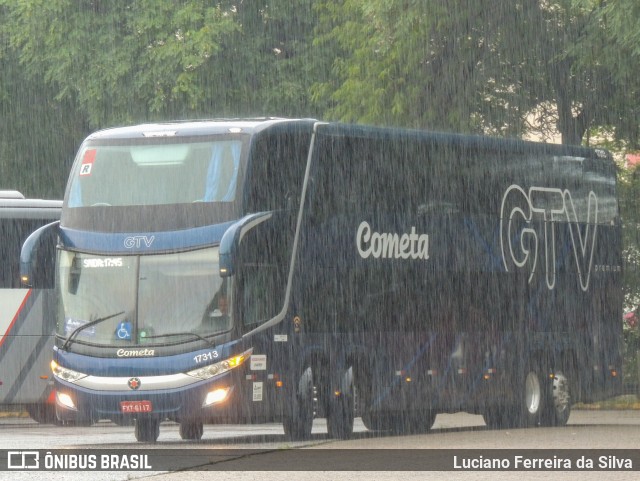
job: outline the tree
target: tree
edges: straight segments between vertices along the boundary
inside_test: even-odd
[[[28,77],[12,51],[2,49],[0,53],[0,135],[0,189],[20,190],[25,196],[47,198],[62,198],[69,170],[77,144],[77,132],[86,132],[87,126],[82,116],[70,115],[74,107],[67,102],[58,102],[54,100],[55,93],[39,79]]]
[[[554,105],[553,111],[542,109],[544,123],[555,122],[564,143],[580,144],[591,128],[603,125],[637,143],[638,119],[638,68],[627,60],[638,56],[637,33],[629,34],[624,30],[631,27],[622,4],[633,0],[609,4],[598,0],[523,0],[511,2],[494,2],[486,0],[343,0],[321,2],[321,24],[316,41],[319,48],[334,47],[337,51],[331,80],[316,84],[313,89],[316,100],[329,103],[329,116],[344,120],[405,125],[440,129],[513,135],[521,135],[532,128],[527,119],[536,106]]]
[[[56,100],[73,100],[95,128],[150,119],[255,115],[267,110],[294,114],[309,106],[304,100],[310,81],[305,51],[314,30],[308,25],[311,0],[298,0],[294,3],[277,0],[271,2],[223,1],[212,3],[205,0],[174,1],[170,0],[135,0],[130,2],[61,0],[27,0],[20,2],[0,0],[7,14],[4,29],[31,77],[44,76],[44,80],[57,91]]]
[[[524,116],[519,98],[513,94],[515,79],[511,77],[507,80],[502,78],[510,69],[503,67],[510,61],[495,49],[498,38],[494,36],[501,17],[507,14],[499,2],[460,0],[453,2],[442,0],[406,1],[364,0],[322,1],[320,23],[316,40],[317,49],[336,50],[331,78],[314,86],[314,99],[329,104],[328,115],[341,120],[461,131],[506,130],[513,135],[521,130],[519,119]]]

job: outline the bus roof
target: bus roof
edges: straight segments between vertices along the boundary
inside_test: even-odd
[[[0,218],[24,218],[22,219],[33,218],[50,219],[54,220],[59,218],[62,205],[62,200],[24,199],[0,198]]]
[[[62,204],[62,200],[33,199],[12,199],[0,198],[0,208],[4,209],[7,208],[42,208],[57,209],[61,208]]]
[[[528,151],[545,152],[551,155],[571,155],[587,157],[597,157],[611,161],[611,156],[606,150],[581,146],[528,141],[516,138],[476,135],[433,131],[414,129],[376,126],[355,124],[333,123],[323,123],[318,126],[318,130],[327,135],[385,139],[397,139],[402,138],[432,142],[445,145],[456,145],[461,147],[516,151]]]
[[[311,119],[290,119],[269,117],[249,119],[220,119],[176,121],[157,123],[149,123],[130,126],[109,128],[92,133],[86,140],[128,138],[192,136],[216,134],[232,132],[243,133],[256,133],[275,124],[294,123],[314,123],[318,121]]]
[[[408,137],[434,141],[439,143],[465,145],[471,147],[498,148],[514,150],[543,150],[554,154],[577,155],[588,157],[596,156],[610,160],[610,155],[602,149],[590,149],[579,146],[558,145],[497,137],[438,132],[400,128],[393,128],[333,122],[329,123],[307,118],[294,119],[274,117],[259,117],[242,119],[215,119],[179,120],[110,128],[97,131],[88,136],[86,140],[113,139],[128,139],[148,137],[176,137],[218,134],[231,132],[255,134],[275,125],[302,125],[317,124],[322,131],[329,135],[343,135],[385,138]]]
[[[24,195],[20,192],[16,190],[0,190],[0,199],[25,199]]]

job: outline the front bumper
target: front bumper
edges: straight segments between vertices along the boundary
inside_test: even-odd
[[[242,389],[238,389],[238,377],[232,371],[213,380],[187,380],[185,375],[157,376],[147,376],[124,378],[114,378],[90,376],[73,384],[56,378],[56,409],[58,417],[61,421],[95,421],[101,419],[110,419],[152,417],[160,419],[207,418],[215,418],[233,420],[241,417],[245,408],[243,398]]]

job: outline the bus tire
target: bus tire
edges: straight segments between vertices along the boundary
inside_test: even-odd
[[[546,426],[563,426],[567,424],[571,411],[571,395],[570,370],[555,369],[551,381],[547,390],[547,394],[548,398],[546,404],[546,408],[543,415],[542,424]]]
[[[189,420],[185,420],[180,422],[179,432],[181,439],[186,440],[200,440],[203,435],[203,423],[200,421]]]
[[[148,418],[138,418],[135,422],[135,437],[138,442],[156,442],[159,436],[159,427],[160,423],[158,419]]]
[[[515,386],[517,397],[513,404],[487,406],[482,414],[486,425],[493,429],[508,429],[538,426],[542,421],[542,414],[546,404],[545,387],[545,380],[542,374],[542,370],[533,363],[529,363],[522,372],[521,377],[516,380]]]
[[[289,396],[289,400],[284,407],[283,422],[283,426],[285,434],[288,438],[294,441],[306,440],[310,438],[313,423],[314,413],[314,392],[313,373],[311,367],[307,367],[300,377],[294,392]]]
[[[329,398],[328,402],[327,423],[328,434],[330,438],[343,439],[348,439],[352,437],[355,414],[355,392],[353,376],[353,368],[350,368],[344,372],[340,380],[339,394],[333,393],[328,393]]]
[[[525,427],[532,427],[540,425],[542,418],[542,414],[545,408],[546,399],[545,392],[545,380],[541,369],[536,365],[531,363],[524,371],[524,375],[521,386],[521,396],[520,405],[516,411],[516,424]]]

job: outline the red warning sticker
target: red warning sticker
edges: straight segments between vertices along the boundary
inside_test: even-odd
[[[91,173],[92,167],[96,157],[96,149],[89,149],[85,151],[80,170],[79,175],[82,176],[90,175]]]

